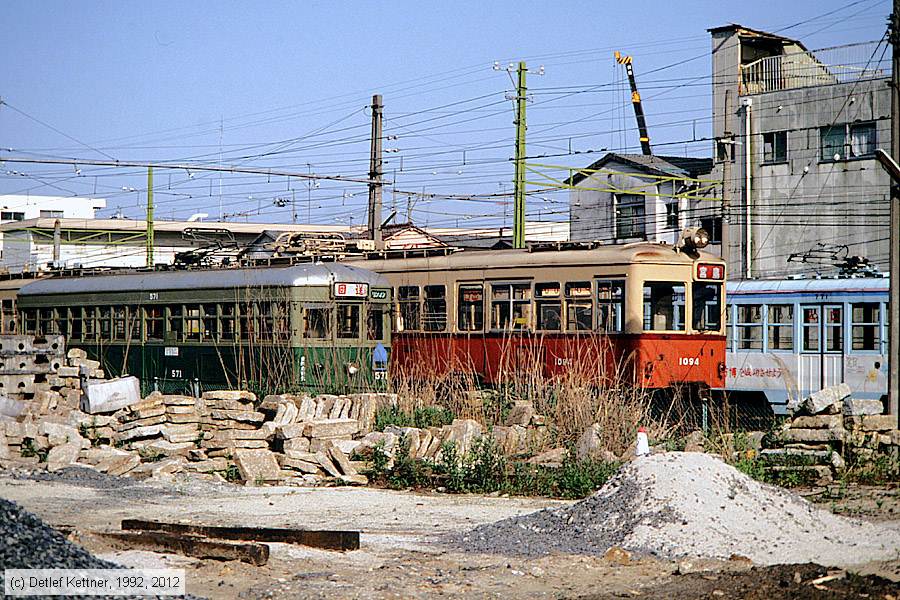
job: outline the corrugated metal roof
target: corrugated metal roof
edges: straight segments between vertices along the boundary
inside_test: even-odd
[[[364,268],[336,263],[311,263],[284,267],[273,267],[246,269],[163,271],[62,278],[47,278],[25,285],[20,292],[21,296],[52,294],[120,292],[152,290],[224,289],[256,287],[293,287],[329,285],[334,282],[365,282],[371,286],[386,287],[391,286],[383,276]]]
[[[609,153],[583,170],[576,173],[565,182],[571,185],[575,185],[594,174],[593,171],[598,170],[612,162],[618,162],[631,165],[658,174],[680,177],[696,177],[711,173],[714,161],[710,158],[682,157],[617,153]]]

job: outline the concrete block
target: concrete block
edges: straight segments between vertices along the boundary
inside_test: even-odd
[[[811,414],[814,415],[828,412],[834,405],[850,396],[851,392],[849,387],[845,382],[837,385],[828,387],[814,393],[807,397],[803,403],[802,407]]]
[[[214,458],[191,462],[186,463],[183,467],[183,471],[202,473],[209,473],[217,471],[226,471],[228,467],[228,461],[224,457],[220,458]]]
[[[50,471],[55,471],[71,465],[76,462],[82,449],[80,441],[76,442],[74,441],[52,447],[48,453],[47,458],[47,469]]]
[[[791,423],[791,428],[804,429],[838,429],[843,427],[843,418],[839,413],[832,415],[800,416],[793,419]]]
[[[222,420],[230,420],[255,424],[261,424],[265,419],[265,415],[262,413],[254,411],[240,410],[217,410],[215,409],[210,411],[210,415],[213,419]]]
[[[328,455],[325,451],[318,451],[316,454],[316,459],[319,464],[327,474],[333,477],[340,477],[341,474]]]
[[[60,366],[56,372],[58,377],[63,378],[75,378],[79,377],[79,368],[70,366]]]
[[[342,436],[349,436],[355,434],[359,431],[359,422],[351,419],[325,419],[310,422],[305,425],[304,436],[312,438],[330,438]]]
[[[84,367],[88,372],[93,371],[100,369],[100,362],[95,360],[88,359],[77,358],[75,359],[69,359],[68,361],[70,366],[79,368]]]
[[[167,424],[161,428],[161,433],[166,440],[172,443],[194,442],[200,437],[200,432],[198,428],[191,424],[176,425],[172,424]]]
[[[0,417],[8,417],[15,418],[21,415],[24,411],[26,407],[25,403],[15,400],[9,398],[4,396],[0,396]]]
[[[140,456],[135,453],[128,453],[128,455],[116,459],[109,462],[106,471],[109,475],[120,476],[130,472],[141,464]]]
[[[465,456],[471,449],[475,440],[481,437],[482,431],[481,425],[476,421],[469,419],[455,419],[450,426],[449,434],[443,442],[455,442],[459,456]]]
[[[305,395],[300,401],[298,408],[298,415],[296,419],[297,422],[304,422],[313,420],[315,413],[316,405],[313,399]]]
[[[87,359],[87,354],[85,350],[78,348],[70,348],[66,354],[66,359],[77,360],[83,360]]]
[[[781,434],[780,439],[785,442],[842,442],[845,438],[846,434],[846,430],[842,429],[788,429]]]
[[[310,439],[303,437],[297,437],[284,441],[283,448],[285,452],[293,451],[302,452],[308,452],[310,449]]]
[[[104,382],[91,382],[85,387],[82,402],[81,410],[86,413],[92,414],[113,412],[120,409],[141,402],[139,381],[136,377],[128,376]]]
[[[333,420],[339,419],[342,410],[344,405],[347,400],[345,397],[339,396],[335,398],[333,403],[331,407],[327,418]]]
[[[567,456],[569,452],[564,448],[556,448],[544,452],[528,459],[528,463],[542,466],[553,467],[560,467]]]
[[[865,415],[861,417],[862,422],[861,427],[864,431],[889,431],[897,428],[898,422],[897,416],[889,415]]]
[[[280,425],[276,428],[276,436],[280,439],[291,439],[303,436],[306,427],[306,423],[290,423],[292,424]]]
[[[366,476],[359,474],[354,474],[352,475],[342,475],[338,478],[345,483],[352,485],[357,485],[364,486],[368,485],[368,480]]]
[[[869,399],[864,399],[848,398],[844,401],[843,414],[850,416],[877,415],[881,415],[884,411],[883,403],[879,400]]]
[[[234,462],[238,469],[243,480],[248,483],[267,482],[276,481],[280,479],[280,467],[274,455],[271,451],[263,449],[237,449],[234,454]]]
[[[39,434],[47,436],[49,445],[54,446],[62,445],[71,442],[77,442],[80,446],[82,438],[78,431],[73,427],[51,422],[43,421],[38,427]]]
[[[595,423],[583,431],[576,443],[576,457],[578,461],[582,461],[599,458],[600,453],[603,449],[601,436],[602,432],[602,428],[599,424]]]
[[[330,457],[343,475],[355,475],[356,473],[355,469],[351,466],[347,457],[337,446],[331,445],[333,446],[329,449]]]
[[[160,436],[164,428],[164,425],[150,425],[152,426],[138,427],[122,432],[118,432],[115,436],[116,441],[121,442],[143,438],[150,437]]]
[[[293,457],[286,455],[278,455],[278,461],[283,468],[290,468],[304,473],[315,474],[320,470],[318,462],[314,461],[312,462]]]
[[[505,424],[509,426],[515,425],[528,426],[535,412],[534,408],[531,402],[527,401],[516,401],[510,411]]]
[[[256,402],[257,398],[255,394],[251,392],[242,390],[218,390],[214,391],[207,391],[202,394],[202,398],[208,400],[233,400],[253,403]]]

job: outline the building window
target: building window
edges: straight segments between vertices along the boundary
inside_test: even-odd
[[[775,132],[763,133],[763,163],[781,163],[787,161],[787,131],[779,131]]]
[[[852,308],[852,322],[851,326],[852,342],[852,351],[876,351],[880,350],[881,341],[880,336],[880,303],[853,303]]]
[[[645,196],[634,194],[615,195],[616,217],[616,238],[645,238]]]
[[[783,305],[768,305],[768,348],[772,351],[793,351],[793,325],[794,305],[785,304]]]
[[[715,217],[708,217],[700,219],[700,226],[707,232],[710,244],[721,243],[722,235],[722,217],[717,216]]]
[[[458,327],[459,331],[481,331],[483,328],[483,287],[480,285],[460,285],[458,293]]]
[[[25,217],[24,212],[10,212],[4,211],[0,213],[0,220],[7,221],[11,220],[14,221],[22,221]]]
[[[64,211],[60,210],[40,210],[38,215],[42,218],[64,218]]]
[[[737,336],[737,350],[762,350],[762,309],[761,305],[738,305],[737,312],[736,332]]]
[[[665,202],[666,216],[666,228],[679,229],[679,204],[677,199],[673,199]]]
[[[875,151],[877,141],[875,122],[866,122],[864,123],[843,124],[820,128],[820,160],[824,162],[872,156]]]
[[[646,282],[643,287],[644,331],[656,330],[677,331],[684,331],[685,327],[684,317],[685,297],[685,285],[680,283]]]

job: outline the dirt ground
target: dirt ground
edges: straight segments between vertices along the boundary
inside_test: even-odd
[[[170,483],[140,483],[103,477],[53,476],[44,481],[0,472],[0,496],[17,502],[52,525],[71,532],[70,538],[99,556],[129,566],[186,568],[189,593],[210,598],[429,598],[433,596],[491,598],[766,598],[865,598],[900,599],[900,558],[889,563],[871,564],[859,570],[863,575],[876,574],[889,579],[836,572],[838,576],[821,582],[814,581],[831,573],[822,567],[797,565],[760,569],[737,557],[731,561],[666,561],[646,558],[615,561],[605,558],[561,555],[530,559],[452,552],[438,544],[441,534],[564,503],[546,499],[412,493],[362,488],[243,487],[181,478]],[[284,544],[271,544],[271,560],[264,566],[194,559],[116,547],[94,533],[118,530],[122,518],[176,521],[202,524],[361,530],[361,550],[341,553]],[[836,511],[878,519],[898,519],[898,489],[853,488],[822,502]],[[822,491],[805,490],[810,496]]]

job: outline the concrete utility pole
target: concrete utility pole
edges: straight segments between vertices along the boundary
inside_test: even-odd
[[[154,214],[153,191],[153,167],[149,165],[147,175],[147,197],[146,220],[146,266],[151,269],[154,265]]]
[[[383,107],[381,95],[377,94],[373,96],[371,146],[369,178],[368,232],[370,239],[374,240],[376,250],[383,250],[382,226],[382,192],[383,188],[382,179],[383,170],[382,153],[382,113]]]
[[[527,70],[525,61],[520,61],[517,70],[518,78],[516,100],[517,104],[515,125],[516,125],[515,173],[514,190],[513,241],[514,248],[525,248],[525,165],[526,145],[525,141],[526,133],[526,76]]]
[[[890,227],[890,283],[888,360],[889,366],[889,413],[896,418],[900,415],[900,181],[893,179],[891,186]],[[895,160],[900,158],[900,0],[894,0],[890,29],[890,39],[892,47],[891,153]]]

